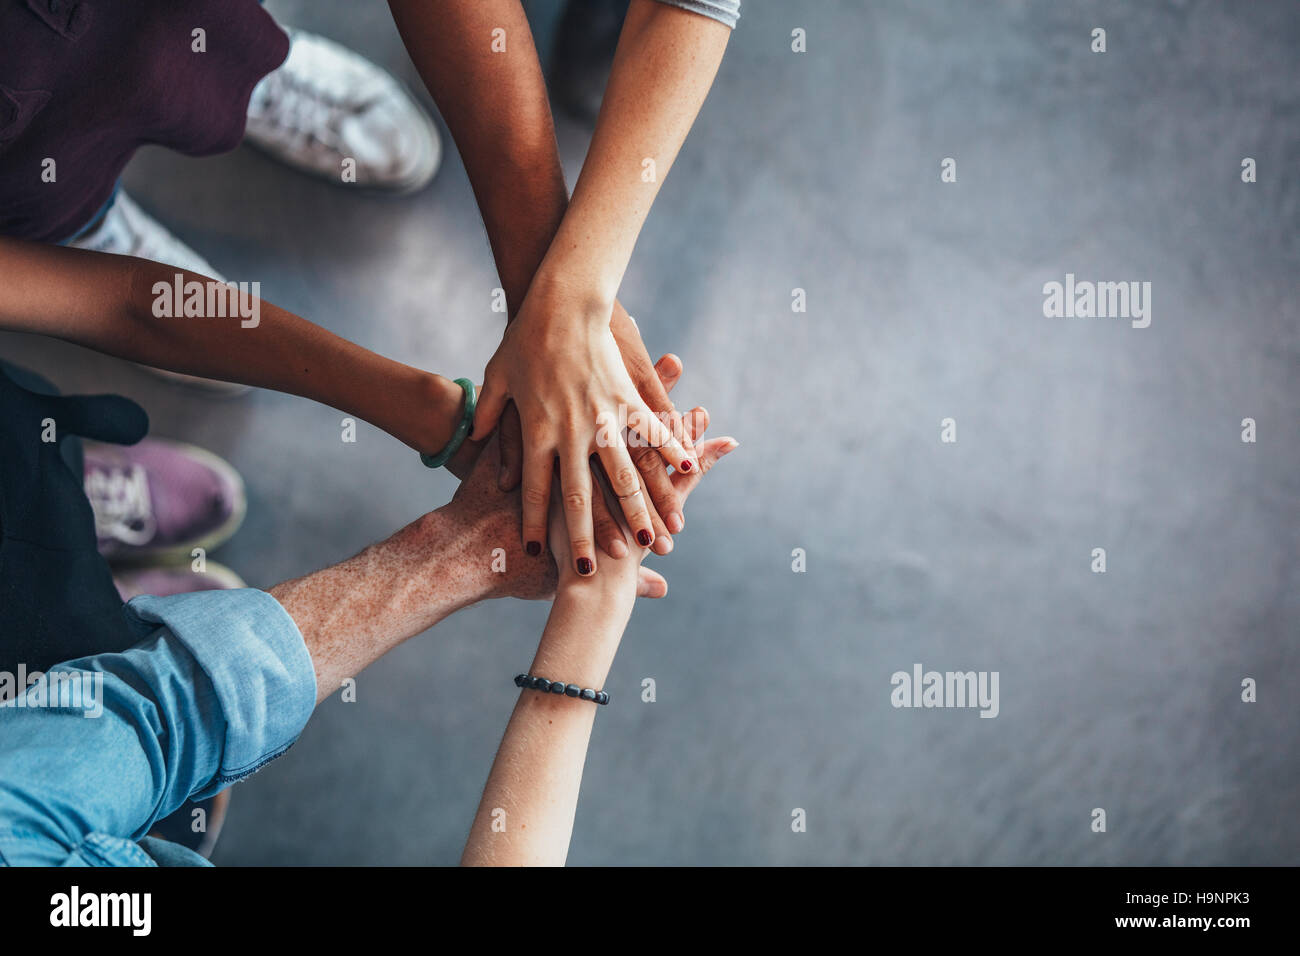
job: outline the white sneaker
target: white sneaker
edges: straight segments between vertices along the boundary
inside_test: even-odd
[[[440,164],[441,148],[435,124],[396,78],[359,55],[323,37],[286,27],[292,45],[285,63],[261,80],[251,95],[245,139],[295,168],[338,182],[346,182],[344,160],[354,160],[356,184],[399,192],[417,191],[432,179]]]
[[[72,241],[69,245],[88,250],[141,257],[194,272],[224,282],[225,278],[215,271],[210,263],[145,212],[123,191],[119,191],[117,197],[101,222],[91,233]]]
[[[119,191],[113,203],[98,226],[90,233],[67,244],[77,248],[107,253],[136,256],[200,274],[223,282],[227,281],[210,263],[145,212],[123,191]],[[192,376],[144,365],[138,366],[172,382],[231,396],[248,392],[248,386]]]

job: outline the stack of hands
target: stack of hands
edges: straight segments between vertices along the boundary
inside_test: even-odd
[[[584,477],[552,481],[554,451],[548,452],[534,473],[525,473],[520,484],[519,417],[511,411],[502,421],[500,433],[483,442],[467,441],[448,467],[463,481],[447,509],[464,525],[467,539],[480,541],[485,557],[502,548],[504,571],[493,572],[483,580],[484,597],[512,596],[528,599],[554,598],[557,586],[582,588],[627,597],[662,597],[668,592],[666,579],[641,563],[651,551],[666,555],[673,546],[663,518],[677,532],[684,528],[684,502],[706,472],[739,444],[730,436],[703,440],[710,421],[708,411],[698,406],[683,416],[673,410],[667,396],[680,380],[683,365],[670,353],[648,369],[667,406],[667,424],[652,416],[670,435],[691,467],[669,471],[655,446],[629,447],[625,440],[591,454],[594,462]],[[564,434],[567,442],[584,440],[576,427]],[[617,487],[631,488],[631,499],[621,500]],[[596,544],[605,556],[595,574]],[[548,544],[550,555],[538,554],[533,544]],[[476,432],[487,418],[477,418]],[[582,564],[583,558],[592,562],[591,570]],[[617,480],[608,479],[612,467]],[[585,467],[587,455],[578,456]]]
[[[382,655],[460,609],[488,598],[553,599],[552,609],[528,674],[602,692],[636,597],[664,597],[668,582],[641,563],[664,536],[645,537],[663,513],[681,529],[685,502],[710,468],[739,444],[730,437],[705,438],[710,415],[700,407],[660,423],[686,456],[669,472],[656,448],[628,450],[626,434],[608,466],[598,451],[582,455],[583,479],[573,467],[566,483],[564,462],[553,466],[554,450],[548,452],[542,473],[524,471],[522,484],[512,481],[508,434],[462,445],[448,466],[463,479],[452,501],[349,560],[270,589],[301,631],[315,667],[319,702]],[[566,858],[590,732],[598,706],[590,701],[524,688],[507,727],[466,846],[464,863],[561,864]],[[667,354],[651,369],[664,401],[683,373],[679,359]],[[607,476],[612,468],[623,487],[637,487],[640,504],[621,507]],[[598,573],[582,559],[594,562],[596,540],[602,552]],[[562,432],[568,441],[583,432],[572,427]],[[550,547],[539,553],[528,544],[543,542]],[[552,480],[550,467],[560,468],[560,481]]]

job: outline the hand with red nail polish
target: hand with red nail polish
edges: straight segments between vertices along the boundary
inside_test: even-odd
[[[554,483],[560,485],[565,531],[575,558],[588,558],[593,573],[599,574],[593,507],[595,480],[591,463],[597,463],[614,494],[616,509],[634,530],[656,531],[632,449],[647,445],[677,468],[693,454],[644,400],[626,365],[619,341],[610,327],[612,302],[591,296],[556,274],[539,272],[486,370],[475,413],[473,435],[482,436],[493,430],[511,402],[519,415],[523,440],[522,483],[522,540],[546,543],[549,534],[548,505]]]
[[[472,578],[478,590],[476,600],[508,596],[526,599],[550,599],[554,597],[558,579],[556,563],[538,541],[521,542],[520,491],[504,492],[499,487],[500,451],[495,438],[483,444],[452,500],[434,514],[451,519],[456,532],[452,539],[442,538],[428,542],[428,551],[437,553],[454,546],[463,557],[464,573]],[[640,568],[636,584],[637,596],[658,597],[667,592],[661,576],[647,568]]]
[[[630,594],[635,581],[640,581],[643,594],[648,570],[640,566],[656,539],[647,529],[632,530],[625,520],[616,522],[628,554],[619,558],[601,556],[598,567],[588,555],[575,556],[564,533],[564,505],[558,489],[552,488],[549,545],[559,569],[559,591],[569,587],[592,588],[611,594]],[[678,500],[683,502],[711,467],[722,457],[739,446],[733,438],[706,439],[692,446],[698,455],[698,467],[679,469],[669,477]],[[709,424],[709,414],[702,408],[696,408],[682,417],[684,434],[694,443],[702,437]],[[613,498],[612,490],[602,480],[596,491]],[[655,596],[666,594],[667,584],[656,575],[664,589]]]

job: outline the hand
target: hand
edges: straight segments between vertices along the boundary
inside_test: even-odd
[[[635,321],[616,300],[610,324],[625,366],[638,392],[653,412],[668,420],[669,427],[690,453],[695,452],[669,396],[681,373],[680,359],[671,354],[664,356],[658,364],[652,364]],[[654,448],[646,446],[628,449],[640,475],[642,489],[648,496],[648,509],[654,533],[653,550],[660,555],[668,554],[673,547],[671,535],[684,529],[684,514],[663,461]],[[498,426],[502,463],[500,482],[501,490],[512,490],[519,485],[522,474],[523,446],[522,426],[516,406],[511,402],[506,405]],[[601,550],[613,558],[622,558],[626,553],[622,530],[613,519],[603,495],[592,495],[592,510],[596,541]]]
[[[610,326],[621,352],[625,366],[639,393],[653,412],[666,421],[673,434],[683,445],[693,460],[696,456],[692,438],[683,427],[682,418],[668,396],[681,376],[681,361],[674,355],[668,354],[656,365],[651,363],[636,323],[621,305],[616,302]],[[655,537],[652,549],[661,556],[672,550],[671,536],[685,529],[682,502],[674,489],[663,459],[653,447],[639,445],[630,449],[631,456],[639,472],[643,491],[648,494]],[[597,540],[602,541],[598,526]]]
[[[586,575],[596,572],[592,510],[593,480],[588,458],[595,456],[603,467],[637,543],[648,547],[656,535],[641,488],[640,474],[628,451],[623,428],[656,449],[666,462],[685,473],[698,468],[696,460],[641,398],[623,362],[617,341],[598,307],[581,308],[548,283],[534,284],[487,369],[472,434],[483,436],[496,425],[508,400],[513,399],[519,410],[524,436],[522,535],[527,553],[539,556],[546,539],[553,464],[559,457],[559,475],[574,569]]]
[[[641,488],[655,502],[649,509],[655,534],[651,549],[657,554],[666,555],[673,549],[670,530],[680,531],[684,526],[682,506],[661,459],[653,448],[630,448],[632,457],[641,473]],[[495,434],[500,444],[499,487],[505,491],[516,489],[520,480],[518,465],[522,457],[522,433],[517,411],[512,401],[506,406]],[[596,542],[611,558],[622,558],[628,554],[622,526],[615,520],[604,495],[592,495],[592,513]],[[650,399],[658,406],[667,401],[674,431],[693,454],[695,450],[683,427],[680,414],[676,412],[667,396],[675,387],[682,373],[682,365],[678,356],[668,353],[649,368],[656,381],[656,392],[663,395],[663,399]],[[467,439],[445,467],[458,478],[463,479],[470,473],[487,442]],[[626,316],[625,321],[637,337],[636,346],[645,352],[634,323]],[[656,508],[675,508],[662,520]],[[510,454],[515,455],[515,467],[510,464]],[[632,367],[625,352],[625,364]],[[638,385],[644,396],[648,390]]]
[[[454,518],[468,562],[483,576],[485,591],[481,598],[514,597],[529,600],[550,599],[555,595],[558,568],[548,556],[544,562],[524,555],[521,544],[520,493],[501,491],[495,479],[501,464],[497,440],[482,443],[472,467],[457,490],[451,502],[438,512]],[[636,595],[653,598],[662,597],[668,590],[663,577],[648,568],[639,568]],[[440,546],[434,540],[429,547]]]
[[[561,525],[564,510],[557,496],[553,495],[553,505],[550,513],[551,527],[550,546],[560,571],[559,588],[576,587],[618,590],[629,586],[634,571],[643,573],[647,570],[640,564],[651,551],[637,542],[631,529],[624,521],[616,523],[629,550],[629,556],[607,562],[606,572],[597,579],[581,575],[574,569],[572,555]],[[739,446],[734,438],[724,437],[702,441],[697,447],[699,467],[688,473],[676,472],[669,478],[675,495],[683,502],[718,460]],[[682,418],[686,434],[692,442],[702,437],[709,424],[708,411],[699,406]],[[664,594],[668,587],[664,581]]]

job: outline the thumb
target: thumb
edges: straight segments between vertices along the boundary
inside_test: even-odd
[[[662,598],[667,594],[668,586],[666,580],[659,574],[651,569],[641,565],[638,569],[637,597]]]
[[[490,367],[485,374],[485,380],[478,396],[473,425],[469,436],[471,440],[480,441],[496,427],[506,404],[508,396],[500,375],[494,374]]]
[[[502,491],[510,491],[519,485],[522,477],[523,445],[522,426],[517,407],[513,402],[509,402],[498,426],[498,433],[500,445],[500,471],[498,479],[499,486]]]

